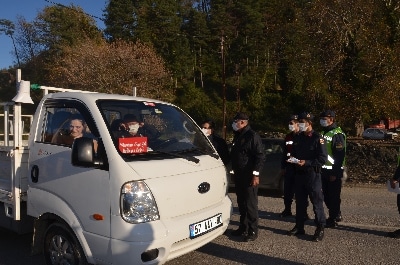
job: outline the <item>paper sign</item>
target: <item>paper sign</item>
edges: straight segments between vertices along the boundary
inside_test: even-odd
[[[131,154],[144,153],[148,151],[148,148],[147,137],[131,137],[127,138],[119,138],[119,144],[118,142],[120,152],[124,153],[125,154]]]
[[[395,188],[392,188],[390,182],[392,181],[388,180],[387,183],[387,187],[388,191],[398,193],[396,194],[400,194],[399,182],[395,183]]]

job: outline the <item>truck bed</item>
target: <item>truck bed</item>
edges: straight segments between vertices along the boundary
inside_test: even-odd
[[[28,184],[27,174],[28,172],[28,148],[24,146],[22,150],[14,150],[14,146],[2,146],[0,142],[0,201],[7,203],[12,195],[13,181],[21,194],[26,193]],[[21,155],[21,161],[16,161],[14,154],[18,151]],[[13,173],[13,168],[19,168],[15,174],[16,178],[14,180]]]

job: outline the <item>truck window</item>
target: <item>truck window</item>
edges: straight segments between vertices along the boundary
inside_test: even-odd
[[[43,132],[41,141],[45,143],[48,143],[60,145],[71,146],[74,139],[82,136],[94,138],[83,116],[78,109],[74,108],[67,108],[48,107],[46,110]]]
[[[206,137],[192,119],[181,110],[173,105],[156,102],[128,101],[111,100],[102,100],[97,102],[99,108],[109,128],[109,132],[114,141],[116,147],[122,156],[133,159],[140,157],[164,156],[172,158],[171,154],[184,154],[196,152],[198,154],[209,154],[215,152]]]

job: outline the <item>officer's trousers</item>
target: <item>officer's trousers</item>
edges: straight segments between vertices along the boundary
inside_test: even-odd
[[[321,177],[322,183],[322,188],[324,196],[324,201],[326,206],[327,206],[329,213],[329,218],[334,219],[339,216],[340,212],[341,212],[340,208],[341,202],[341,195],[342,181],[343,171],[338,177],[337,175],[335,181],[330,181],[330,176],[332,176],[333,175],[332,170],[324,169],[322,169],[322,173]]]
[[[289,164],[286,168],[284,178],[284,200],[285,210],[292,212],[291,211],[291,207],[293,200],[295,192],[295,171],[293,166]]]
[[[296,209],[296,225],[298,229],[304,229],[305,215],[307,205],[308,201],[308,196],[310,196],[315,216],[315,221],[318,226],[325,226],[326,220],[323,203],[324,203],[324,199],[322,191],[321,175],[315,172],[313,168],[309,168],[308,170],[302,171],[296,171],[295,180],[295,187]]]
[[[257,234],[258,232],[258,186],[254,187],[250,185],[250,181],[248,178],[242,179],[235,178],[235,187],[237,199],[238,206],[240,215],[240,224],[239,228],[250,233],[253,232]]]

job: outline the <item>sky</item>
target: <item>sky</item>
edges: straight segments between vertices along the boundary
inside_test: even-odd
[[[100,20],[103,16],[103,10],[105,7],[108,0],[0,0],[0,19],[7,19],[15,23],[20,15],[25,18],[30,23],[37,15],[41,11],[47,6],[51,6],[55,4],[60,4],[68,6],[72,4],[75,6],[79,6],[88,14],[94,18],[99,28],[104,30],[104,23]],[[14,50],[11,38],[1,32],[0,37],[0,69],[9,68],[9,66],[16,65],[17,60],[13,52]]]

